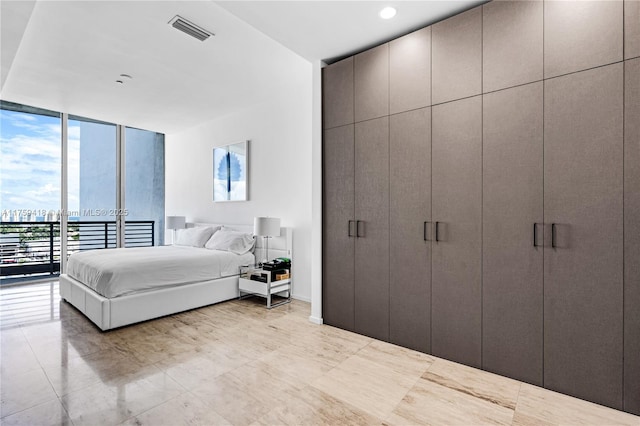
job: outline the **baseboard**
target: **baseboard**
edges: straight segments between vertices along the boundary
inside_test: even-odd
[[[298,295],[292,294],[292,299],[299,300],[304,302],[311,303],[311,302],[310,298],[303,297]]]
[[[309,321],[316,324],[321,325],[323,324],[323,319],[321,318],[316,317],[312,316],[309,316]]]

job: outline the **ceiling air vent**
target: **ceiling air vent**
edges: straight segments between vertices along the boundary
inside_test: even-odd
[[[175,28],[201,41],[207,40],[210,36],[214,34],[177,15],[168,22]]]

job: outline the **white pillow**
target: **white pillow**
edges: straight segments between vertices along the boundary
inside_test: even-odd
[[[220,227],[194,227],[196,228],[179,229],[176,234],[176,238],[174,245],[195,247],[202,248],[209,239],[213,233],[220,229]]]
[[[214,233],[206,243],[204,248],[211,249],[229,251],[240,255],[251,251],[255,242],[253,235],[237,231],[232,230],[223,227],[222,229]]]

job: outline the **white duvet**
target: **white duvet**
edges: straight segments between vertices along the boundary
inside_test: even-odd
[[[95,250],[74,253],[69,259],[66,273],[108,299],[136,292],[199,282],[238,274],[240,266],[254,263],[254,257],[252,253],[241,255],[225,251],[183,246],[160,246],[156,247],[130,248]]]

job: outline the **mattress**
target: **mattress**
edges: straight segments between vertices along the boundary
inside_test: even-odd
[[[240,266],[254,263],[254,257],[252,253],[240,255],[231,252],[184,246],[157,246],[159,247],[127,248],[96,250],[75,253],[70,256],[67,266],[67,274],[103,296],[109,298],[161,288],[194,283],[238,274]]]

